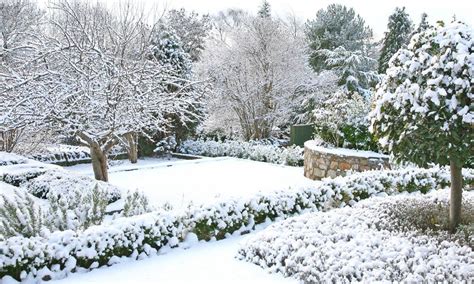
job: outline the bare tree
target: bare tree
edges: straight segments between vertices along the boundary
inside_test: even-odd
[[[34,48],[37,37],[36,35],[42,23],[43,12],[37,7],[36,3],[28,0],[5,0],[0,3],[0,73],[5,73],[10,71],[9,66],[15,66],[17,74],[12,75],[21,76],[29,72],[28,66],[24,66],[25,62],[24,58]],[[25,131],[26,121],[20,119],[15,122],[8,125],[0,123],[0,151],[12,152],[23,135],[29,135]],[[0,105],[8,104],[8,98],[7,97]]]
[[[145,23],[142,13],[135,10],[130,4],[124,5],[118,16],[98,4],[94,6],[87,2],[59,1],[51,4],[50,9],[48,31],[41,44],[36,47],[33,55],[29,57],[29,64],[34,67],[33,81],[24,77],[18,78],[12,75],[14,70],[0,76],[4,84],[0,91],[0,96],[11,97],[7,114],[0,120],[11,123],[17,118],[25,119],[46,124],[66,135],[73,135],[84,145],[90,148],[95,179],[108,181],[107,156],[112,147],[125,140],[132,150],[131,161],[136,153],[136,139],[128,139],[146,131],[166,131],[169,121],[165,114],[172,113],[179,117],[184,116],[188,119],[189,105],[195,98],[202,95],[197,87],[199,83],[189,79],[177,78],[156,60],[151,60],[148,44],[152,28]],[[180,81],[179,88],[173,93],[166,92],[165,86]]]
[[[269,137],[274,127],[289,121],[290,111],[296,89],[307,82],[311,75],[311,72],[307,65],[307,55],[303,39],[294,36],[294,31],[278,19],[244,16],[237,21],[240,25],[238,29],[232,29],[227,32],[226,38],[219,38],[208,48],[203,57],[203,62],[200,68],[205,75],[213,78],[215,95],[212,99],[221,102],[216,105],[224,105],[234,113],[238,119],[244,139],[259,139]]]

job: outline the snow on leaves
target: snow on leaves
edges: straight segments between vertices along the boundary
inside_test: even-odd
[[[401,49],[391,58],[387,72],[377,91],[377,101],[373,110],[370,115],[372,124],[371,129],[378,137],[387,142],[387,147],[400,157],[424,164],[430,161],[446,164],[448,156],[464,163],[467,156],[472,156],[472,145],[474,137],[474,110],[472,81],[474,77],[474,29],[464,24],[455,22],[447,25],[441,25],[427,29],[413,36],[407,49]],[[440,148],[436,145],[444,145],[441,153],[427,153]],[[410,145],[419,141],[427,142],[418,147],[411,147]],[[402,149],[409,149],[406,153],[402,154]]]

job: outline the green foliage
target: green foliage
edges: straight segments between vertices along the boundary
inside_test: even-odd
[[[369,100],[363,96],[357,93],[348,93],[343,91],[339,91],[325,97],[320,103],[315,105],[315,110],[313,111],[315,124],[315,135],[325,142],[337,147],[341,147],[360,150],[378,151],[378,147],[375,138],[368,130],[368,121],[367,116],[369,112]]]
[[[391,57],[402,47],[407,44],[410,38],[413,28],[412,22],[409,17],[409,16],[405,11],[405,7],[401,8],[397,7],[394,13],[389,17],[388,30],[385,34],[383,41],[383,45],[379,59],[378,64],[379,62],[378,73],[384,73],[388,67],[388,63]]]
[[[386,76],[378,88],[375,108],[371,114],[372,120],[371,130],[387,150],[393,153],[397,161],[410,161],[421,166],[426,166],[432,162],[442,165],[447,165],[452,161],[457,165],[461,167],[471,161],[474,154],[474,140],[472,86],[474,62],[473,58],[474,50],[474,29],[462,23],[451,23],[453,24],[428,29],[414,36],[408,48],[399,50],[392,60]]]
[[[374,136],[369,131],[367,125],[352,125],[346,124],[348,125],[343,125],[340,131],[342,133],[343,141],[343,147],[353,149],[373,151],[378,151],[378,145],[376,140]]]
[[[372,37],[372,30],[365,23],[364,19],[351,8],[338,4],[331,4],[326,9],[322,9],[317,12],[316,19],[306,22],[306,37],[309,42],[311,51],[310,62],[311,67],[317,72],[325,70],[334,70],[338,72],[340,78],[338,84],[346,86],[347,90],[352,91],[361,91],[369,88],[375,84],[378,80],[377,74],[374,72],[376,62],[371,56],[373,46],[369,43]]]

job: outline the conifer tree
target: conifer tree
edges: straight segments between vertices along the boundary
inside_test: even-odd
[[[409,17],[405,10],[405,7],[401,8],[397,7],[394,12],[389,18],[388,26],[388,30],[385,34],[383,41],[383,45],[379,59],[378,72],[380,73],[384,73],[388,67],[388,63],[391,57],[402,47],[407,44],[411,35],[413,28],[412,22]]]
[[[271,7],[268,1],[264,0],[262,3],[258,12],[258,16],[262,18],[267,18],[271,17]]]

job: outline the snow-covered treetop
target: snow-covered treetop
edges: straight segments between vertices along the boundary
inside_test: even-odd
[[[432,161],[446,165],[451,159],[461,165],[474,154],[472,146],[474,142],[474,90],[473,86],[474,78],[474,30],[465,24],[456,22],[446,25],[442,23],[435,27],[431,27],[413,36],[407,49],[401,49],[391,58],[385,78],[378,87],[376,104],[371,114],[372,125],[371,130],[380,138],[380,142],[385,145],[400,159],[410,160],[419,164],[425,164]]]

